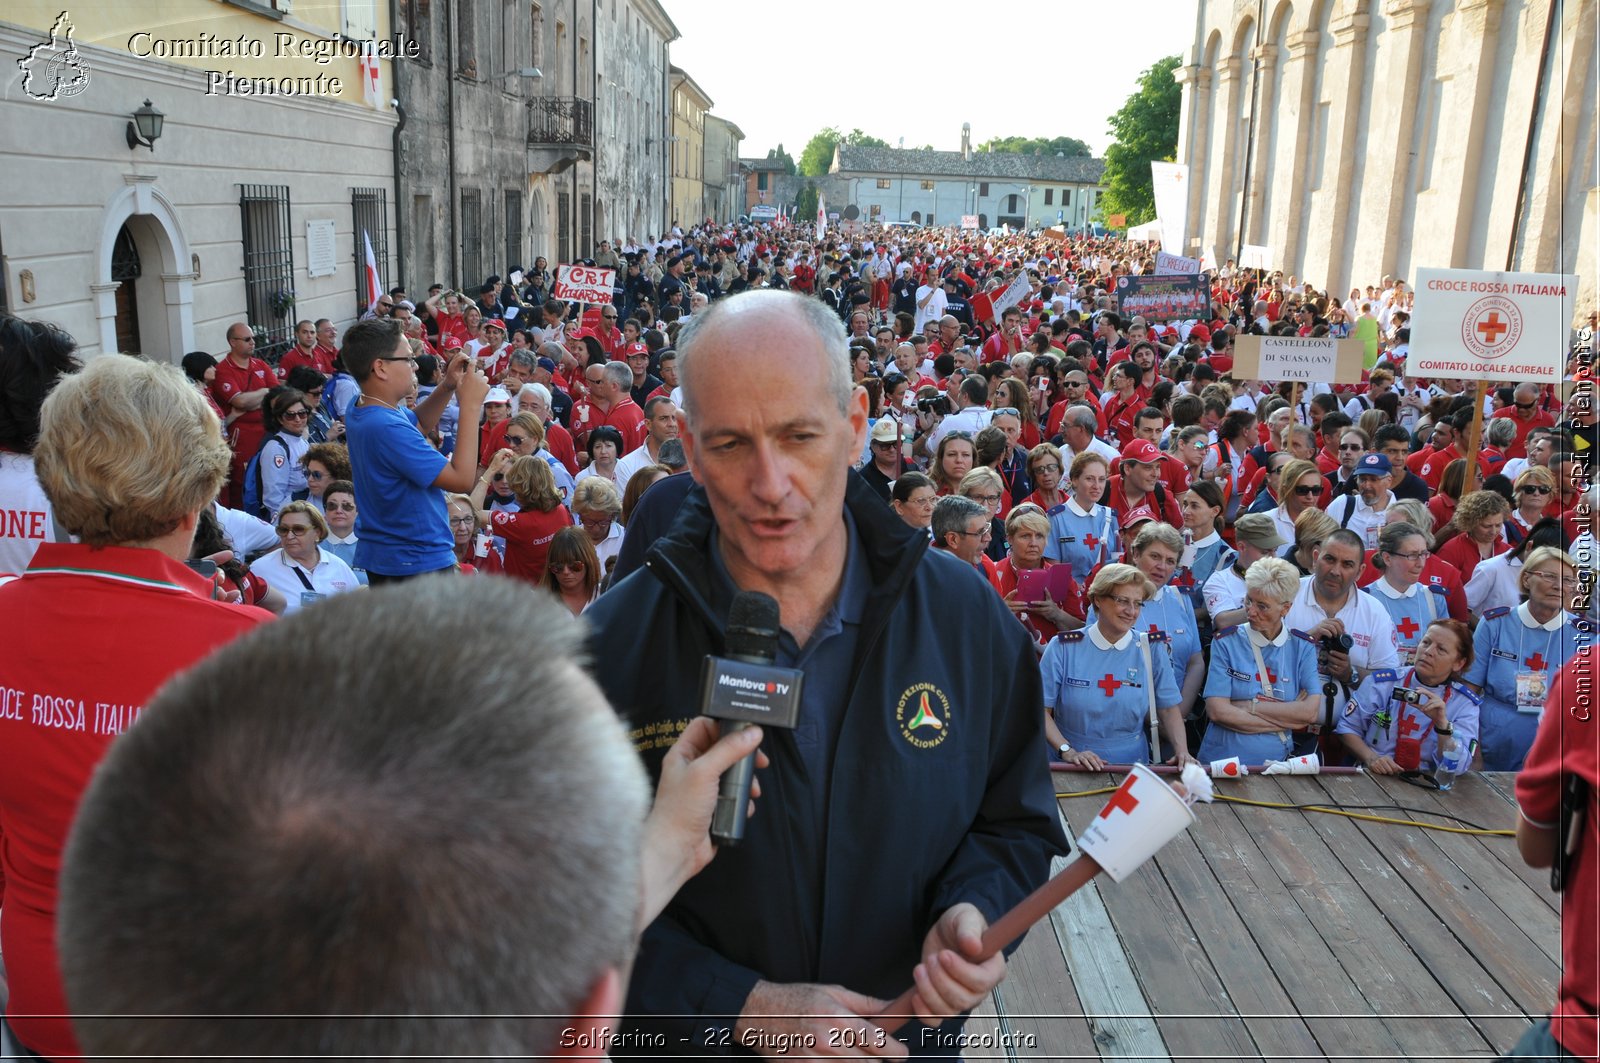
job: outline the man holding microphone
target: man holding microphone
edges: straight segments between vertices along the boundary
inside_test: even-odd
[[[774,664],[804,672],[796,729],[767,728],[763,748],[773,762],[759,780],[770,809],[645,931],[622,1028],[662,1033],[667,1052],[703,1055],[743,1048],[770,1055],[957,1055],[963,1015],[1005,976],[1004,955],[977,963],[982,931],[1047,878],[1050,858],[1066,852],[1042,746],[1041,691],[1032,645],[981,576],[902,523],[851,469],[868,432],[865,395],[852,393],[842,326],[825,305],[787,292],[754,292],[719,301],[684,330],[677,345],[684,398],[680,434],[696,481],[674,526],[650,551],[646,564],[603,596],[588,613],[601,659],[650,631],[652,660],[684,663],[676,669],[607,667],[596,679],[623,716],[651,772],[698,702],[700,660],[726,652],[729,609],[741,590],[776,598],[781,617]],[[896,1040],[871,1021],[887,1000],[914,982],[916,1022]],[[940,653],[942,617],[970,616],[968,653]]]

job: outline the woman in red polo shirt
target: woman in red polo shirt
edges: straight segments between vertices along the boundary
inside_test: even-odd
[[[518,456],[509,450],[500,450],[492,460],[488,468],[475,486],[471,497],[480,517],[506,543],[503,562],[505,573],[537,584],[543,578],[550,544],[559,530],[574,525],[571,514],[562,503],[550,466],[541,457],[532,455]],[[516,511],[496,510],[491,513],[483,508],[488,485],[495,474],[502,470],[520,508]]]
[[[69,827],[83,789],[111,742],[133,724],[164,681],[272,615],[254,608],[213,600],[214,584],[184,566],[201,512],[212,504],[228,472],[232,457],[214,413],[176,367],[108,356],[61,380],[43,404],[34,459],[40,483],[62,525],[79,542],[43,543],[21,577],[0,587],[2,615],[27,619],[8,628],[7,651],[0,658],[0,857],[7,896],[0,912],[0,939],[11,990],[6,1010],[10,1036],[38,1055],[57,1059],[81,1054],[68,1020],[55,949],[57,880]]]

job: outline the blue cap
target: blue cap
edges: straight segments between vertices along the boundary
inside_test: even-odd
[[[541,357],[537,359],[537,364],[539,368],[554,374],[557,369],[556,363],[551,359],[547,357]]]
[[[1362,475],[1385,476],[1391,474],[1392,468],[1389,458],[1381,453],[1368,453],[1362,456],[1355,469],[1355,475]]]

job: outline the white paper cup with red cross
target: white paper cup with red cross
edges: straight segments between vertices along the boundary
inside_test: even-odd
[[[1116,881],[1122,881],[1170,841],[1189,827],[1196,818],[1188,804],[1153,771],[1143,764],[1136,765],[1078,840],[1078,846]]]
[[[1214,778],[1226,778],[1235,779],[1242,778],[1248,775],[1248,769],[1237,755],[1229,758],[1209,762],[1209,774]]]

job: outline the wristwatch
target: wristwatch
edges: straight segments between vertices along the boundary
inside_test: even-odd
[[[1058,747],[1058,751],[1063,757],[1073,752],[1070,743],[1064,742]]]

